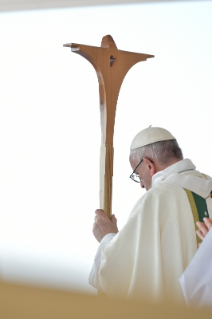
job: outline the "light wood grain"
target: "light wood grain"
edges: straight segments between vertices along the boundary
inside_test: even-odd
[[[106,144],[106,150],[105,167],[105,171],[104,180],[105,184],[104,189],[104,210],[107,214],[108,217],[111,218],[112,210],[112,187],[113,167],[113,154],[114,150],[113,148],[113,144]]]
[[[100,172],[100,209],[103,202],[104,204],[103,208],[108,217],[111,218],[112,210],[112,188],[113,166],[113,141],[115,121],[116,107],[119,94],[120,88],[125,77],[130,68],[140,61],[145,61],[149,58],[153,57],[153,55],[129,52],[120,50],[118,50],[114,41],[110,34],[102,38],[101,47],[96,47],[72,43],[63,45],[67,47],[71,47],[72,52],[76,53],[87,59],[92,64],[96,71],[99,83],[100,107],[101,129],[101,133],[102,137],[101,141],[102,147],[101,156],[105,156],[105,158],[101,159]],[[104,162],[105,167],[102,166]]]

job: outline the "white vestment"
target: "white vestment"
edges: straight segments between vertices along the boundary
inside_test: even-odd
[[[212,248],[212,228],[204,239],[202,243],[191,262],[185,271],[180,278],[180,282],[186,302],[188,306],[203,307],[208,307],[212,308]]]
[[[154,301],[163,301],[172,298],[179,302],[184,302],[183,293],[178,279],[189,264],[197,249],[197,243],[194,220],[187,194],[183,188],[190,190],[205,198],[209,196],[212,189],[212,179],[209,177],[196,171],[194,165],[189,159],[185,159],[170,166],[164,170],[159,172],[153,176],[152,187],[147,193],[138,200],[133,209],[125,226],[120,230],[118,234],[108,234],[102,240],[98,249],[89,278],[89,283],[96,288],[111,296],[117,295],[127,298],[143,298],[150,299]],[[212,199],[208,197],[207,202],[209,216],[212,217],[212,207],[211,203]]]

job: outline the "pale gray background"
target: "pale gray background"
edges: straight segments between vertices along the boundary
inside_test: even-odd
[[[117,108],[114,144],[115,150],[114,173],[113,211],[117,216],[120,228],[124,225],[133,206],[144,191],[129,179],[131,168],[128,162],[129,148],[132,139],[138,131],[150,125],[165,127],[176,136],[184,152],[185,157],[191,158],[199,170],[211,175],[211,144],[212,66],[211,62],[212,50],[212,3],[209,1],[179,2],[125,5],[4,13],[0,14],[0,169],[0,275],[5,279],[58,287],[74,290],[94,292],[87,284],[87,277],[98,245],[91,232],[95,210],[98,206],[100,129],[98,82],[94,69],[86,60],[63,47],[63,43],[72,42],[99,46],[104,35],[111,33],[119,49],[137,52],[154,54],[155,58],[138,64],[130,70],[122,86]]]

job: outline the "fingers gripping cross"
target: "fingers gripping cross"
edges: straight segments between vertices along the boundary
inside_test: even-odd
[[[106,215],[103,210],[98,209],[98,210],[95,211],[95,215],[93,227],[93,233],[98,242],[100,242],[105,235],[111,233],[118,233],[117,222],[115,215],[112,215],[110,220]]]

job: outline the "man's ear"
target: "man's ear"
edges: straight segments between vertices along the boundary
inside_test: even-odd
[[[156,168],[154,163],[150,162],[149,166],[151,163],[151,176],[153,176],[156,172]]]
[[[151,176],[153,176],[156,172],[156,168],[154,163],[147,158],[142,159],[146,162],[148,170]]]

